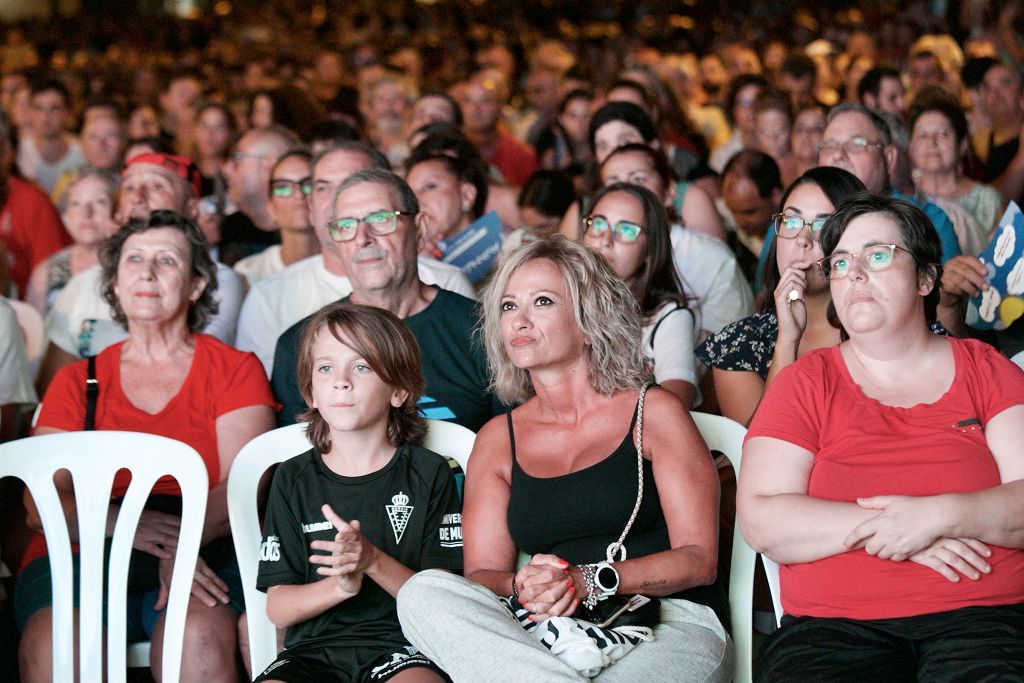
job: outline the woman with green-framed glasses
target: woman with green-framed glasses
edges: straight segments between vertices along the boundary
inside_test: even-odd
[[[773,217],[777,237],[770,247],[761,287],[758,312],[726,327],[703,343],[696,354],[712,371],[716,396],[722,414],[744,425],[749,423],[767,387],[782,370],[808,351],[839,343],[839,331],[829,323],[827,312],[831,300],[827,281],[815,263],[824,256],[818,239],[825,221],[843,200],[865,189],[863,183],[847,171],[832,167],[817,167],[809,170],[788,187],[782,198],[781,212]]]
[[[820,233],[822,275],[828,279],[840,344],[804,355],[776,379],[765,395],[747,431],[737,497],[739,521],[750,546],[778,564],[783,615],[780,628],[766,640],[757,657],[755,681],[804,680],[1016,680],[1024,669],[1024,484],[1024,372],[987,343],[935,334],[934,326],[940,295],[942,244],[933,222],[912,203],[863,191],[839,205]]]
[[[640,308],[643,326],[642,346],[657,382],[678,397],[689,410],[696,402],[699,386],[693,347],[700,328],[692,311],[688,309],[681,281],[673,263],[669,220],[661,199],[645,188],[629,183],[613,183],[597,193],[592,212],[583,218],[583,242],[606,259],[618,277],[628,285]]]

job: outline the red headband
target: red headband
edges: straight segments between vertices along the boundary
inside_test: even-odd
[[[152,152],[147,152],[135,156],[127,161],[126,168],[138,164],[149,164],[168,169],[180,178],[186,181],[193,191],[195,198],[199,198],[201,194],[201,177],[198,168],[189,158],[182,156]]]

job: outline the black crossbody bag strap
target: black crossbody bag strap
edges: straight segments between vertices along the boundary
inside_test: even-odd
[[[95,416],[96,408],[99,392],[99,383],[96,377],[96,363],[95,356],[90,356],[87,361],[88,373],[86,381],[86,407],[84,429],[86,431],[95,431]]]

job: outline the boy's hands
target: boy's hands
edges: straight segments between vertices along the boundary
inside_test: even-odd
[[[347,522],[339,517],[329,505],[325,504],[321,508],[325,518],[332,523],[336,531],[333,541],[316,540],[310,544],[311,549],[323,551],[329,554],[314,554],[310,556],[310,563],[318,564],[317,573],[323,576],[337,576],[339,587],[345,592],[353,595],[359,592],[364,573],[375,565],[379,551],[361,534],[358,519]]]

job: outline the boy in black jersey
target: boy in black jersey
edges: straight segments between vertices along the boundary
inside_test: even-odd
[[[304,329],[297,372],[303,396],[310,408],[303,417],[310,422],[307,432],[314,449],[282,463],[275,474],[268,504],[257,587],[268,592],[267,615],[278,627],[286,627],[285,649],[256,681],[391,681],[405,683],[433,683],[447,680],[443,672],[405,640],[396,614],[395,595],[409,577],[420,569],[435,568],[462,571],[461,506],[450,467],[444,458],[419,446],[427,427],[416,406],[423,389],[418,346],[410,331],[396,316],[377,308],[339,302],[322,309]]]

